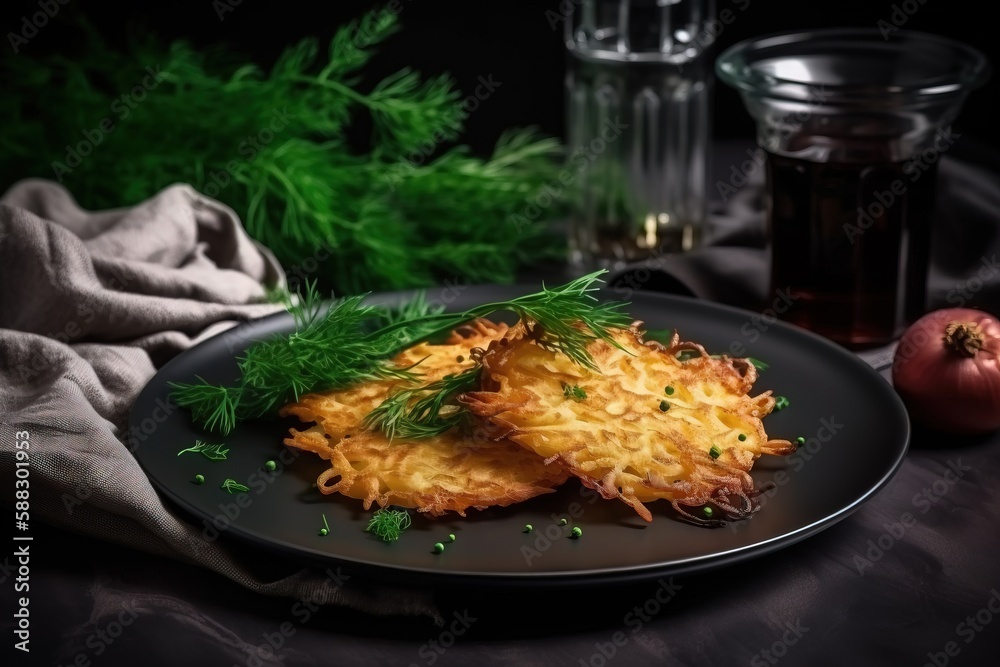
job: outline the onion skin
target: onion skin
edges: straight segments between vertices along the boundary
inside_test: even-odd
[[[982,434],[1000,428],[1000,320],[986,312],[972,309],[949,308],[930,312],[911,325],[902,336],[894,356],[892,371],[893,385],[907,407],[912,419],[930,428],[957,434]],[[972,331],[974,337],[982,339],[982,349],[973,349],[959,344],[966,331]],[[946,331],[952,323],[974,326],[960,326],[957,334],[946,338]]]

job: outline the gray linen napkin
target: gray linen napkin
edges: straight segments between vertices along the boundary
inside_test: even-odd
[[[209,568],[257,592],[326,604],[338,604],[377,614],[437,615],[428,594],[347,583],[334,571],[313,570],[229,548],[224,539],[205,544],[198,529],[165,505],[125,445],[127,412],[138,393],[164,362],[184,349],[239,322],[275,312],[278,307],[264,302],[264,285],[283,285],[286,279],[278,262],[247,235],[234,211],[184,185],[174,185],[135,207],[97,212],[83,211],[64,188],[46,180],[20,181],[0,198],[0,477],[13,487],[18,443],[29,442],[30,518],[152,553],[166,555]]]

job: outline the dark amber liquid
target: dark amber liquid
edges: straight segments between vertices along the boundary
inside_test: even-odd
[[[936,163],[919,165],[897,162],[870,164],[817,163],[768,153],[769,211],[772,291],[788,289],[793,303],[781,317],[853,348],[890,342],[925,311],[930,232],[936,177]]]

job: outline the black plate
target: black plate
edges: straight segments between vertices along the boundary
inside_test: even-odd
[[[363,530],[370,515],[354,499],[322,496],[311,484],[326,465],[315,456],[284,447],[280,442],[291,422],[261,420],[244,424],[223,440],[230,448],[227,461],[211,461],[197,454],[177,454],[196,440],[220,441],[194,428],[186,411],[168,407],[169,381],[191,381],[196,374],[211,382],[232,383],[237,376],[236,356],[254,340],[292,330],[293,322],[285,313],[251,322],[199,344],[165,365],[141,392],[129,417],[135,455],[158,490],[195,516],[207,540],[223,532],[266,549],[388,577],[424,583],[527,584],[608,583],[705,570],[760,556],[804,539],[848,516],[889,480],[903,461],[909,439],[909,422],[904,407],[886,381],[848,351],[800,329],[764,319],[752,313],[686,298],[636,293],[629,312],[649,328],[678,328],[683,339],[701,342],[712,353],[735,351],[769,362],[755,390],[789,397],[791,406],[764,419],[770,436],[808,439],[794,456],[760,458],[752,471],[757,483],[775,482],[774,489],[761,497],[762,509],[751,519],[712,530],[675,521],[653,503],[654,521],[648,525],[621,502],[602,501],[573,479],[557,492],[515,506],[470,513],[469,518],[427,519],[419,516],[398,541],[386,544]],[[449,307],[458,309],[532,292],[536,287],[490,287],[465,288]],[[231,495],[219,486],[227,476],[249,486],[248,493]],[[441,554],[433,553],[434,542],[446,542],[449,532],[458,538]],[[390,293],[372,301],[389,304],[406,296]],[[568,537],[574,524],[584,529],[580,540]],[[324,514],[330,527],[329,536],[320,536]],[[274,474],[263,468],[268,459],[279,464]],[[207,477],[204,485],[191,483],[197,473]],[[528,522],[535,527],[532,533],[522,532]],[[558,525],[564,515],[569,525]]]

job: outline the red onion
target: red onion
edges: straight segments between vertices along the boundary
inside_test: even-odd
[[[1000,428],[1000,320],[987,312],[971,309],[949,308],[928,313],[910,326],[901,338],[893,360],[892,376],[894,387],[906,405],[912,419],[929,427],[948,432],[964,434],[984,433]]]

